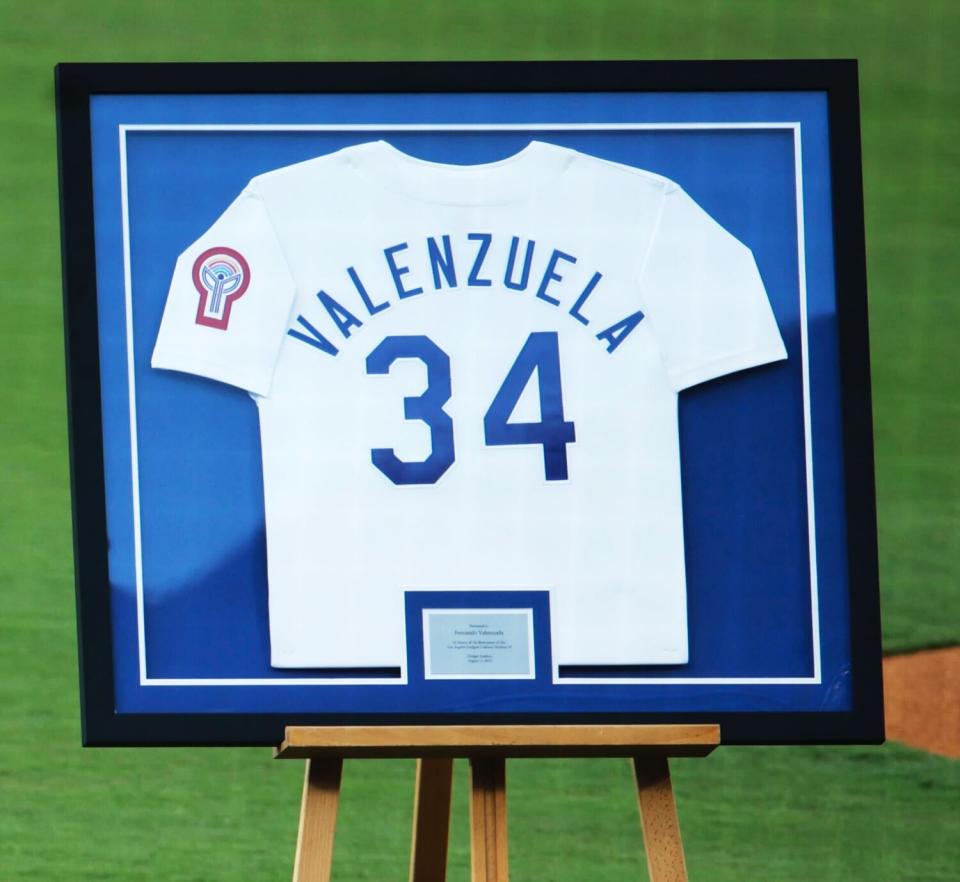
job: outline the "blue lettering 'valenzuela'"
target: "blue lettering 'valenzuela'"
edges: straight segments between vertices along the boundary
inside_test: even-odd
[[[433,291],[458,288],[460,281],[467,288],[490,288],[500,272],[505,291],[521,293],[532,291],[535,298],[552,308],[563,310],[582,327],[590,327],[589,301],[603,281],[603,274],[597,270],[574,298],[564,283],[567,274],[579,258],[556,248],[550,248],[542,276],[531,280],[534,256],[539,244],[534,240],[511,236],[505,266],[496,268],[488,257],[494,238],[490,233],[477,231],[466,234],[464,246],[465,260],[458,266],[450,233],[427,237],[422,246],[426,254],[430,278],[414,279],[407,257],[420,243],[396,242],[382,249],[382,257],[395,291],[374,296],[363,281],[361,271],[355,266],[346,267],[343,291],[336,296],[323,289],[316,292],[318,311],[310,316],[297,315],[288,335],[334,358],[341,349],[330,337],[346,340],[367,321],[403,301],[426,293],[431,282]],[[644,318],[642,310],[637,310],[592,335],[610,353],[614,353]],[[322,332],[317,326],[325,317],[337,332]],[[568,309],[564,303],[573,300]]]

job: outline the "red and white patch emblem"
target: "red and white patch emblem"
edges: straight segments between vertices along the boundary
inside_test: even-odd
[[[193,282],[200,296],[196,320],[197,324],[220,329],[227,329],[233,303],[246,292],[250,279],[250,271],[246,259],[236,250],[226,247],[215,247],[204,251],[195,261],[192,272]]]

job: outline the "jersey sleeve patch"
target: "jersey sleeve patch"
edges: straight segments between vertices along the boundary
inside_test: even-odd
[[[191,373],[234,385],[260,396],[269,394],[274,370],[287,329],[291,308],[296,295],[296,285],[262,197],[250,186],[224,212],[217,221],[177,258],[151,361],[152,367]]]
[[[241,253],[229,247],[217,246],[206,250],[199,255],[193,265],[192,272],[193,283],[199,295],[196,323],[205,326],[224,330],[228,328],[232,306],[245,294],[250,282],[250,271],[248,263]]]

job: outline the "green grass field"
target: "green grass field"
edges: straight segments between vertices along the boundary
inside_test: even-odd
[[[0,0],[0,464],[0,880],[208,880],[289,878],[295,834],[301,764],[271,762],[267,750],[82,751],[79,739],[62,347],[52,66],[58,61],[139,60],[858,57],[861,73],[884,640],[889,651],[960,642],[960,371],[956,363],[960,305],[952,280],[960,231],[960,5],[941,2],[641,2],[622,0],[470,3],[430,0],[417,6],[385,2],[130,3]],[[693,880],[956,880],[960,874],[960,763],[889,745],[879,749],[725,749],[706,760],[675,762],[675,778]],[[521,761],[510,764],[511,858],[516,880],[643,880],[638,822],[624,762]],[[407,762],[352,763],[347,766],[335,879],[385,880],[405,877],[413,769]],[[460,767],[450,879],[467,879],[466,790]]]

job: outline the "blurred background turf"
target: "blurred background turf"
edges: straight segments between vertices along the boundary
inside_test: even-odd
[[[0,880],[288,879],[295,836],[300,764],[270,762],[267,750],[82,751],[79,738],[62,346],[52,68],[57,61],[768,58],[856,57],[860,59],[884,636],[887,652],[960,642],[960,417],[956,270],[960,222],[960,3],[848,0],[697,2],[618,0],[364,2],[285,0],[244,3],[0,1],[0,657]],[[960,763],[890,745],[879,749],[726,749],[703,761],[677,761],[675,779],[693,880],[956,880],[960,875]],[[515,880],[624,880],[645,878],[627,766],[617,761],[526,761],[510,764],[511,857]],[[404,879],[412,781],[410,762],[348,763],[335,869],[337,879]],[[450,879],[467,879],[466,799],[460,766]]]

